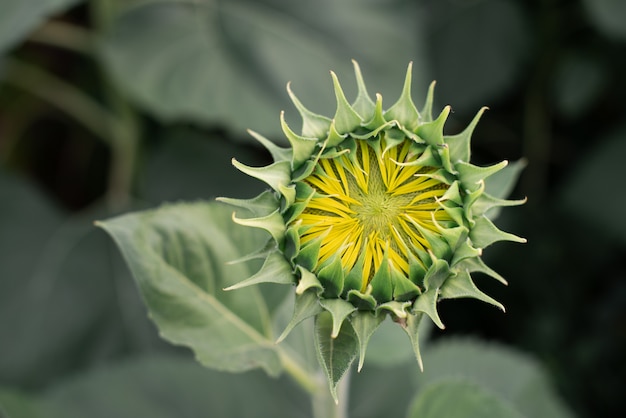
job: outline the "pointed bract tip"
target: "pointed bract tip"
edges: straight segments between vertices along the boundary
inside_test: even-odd
[[[277,338],[274,344],[278,345],[279,344],[289,335],[289,332],[285,332],[288,330],[284,330],[281,335]]]

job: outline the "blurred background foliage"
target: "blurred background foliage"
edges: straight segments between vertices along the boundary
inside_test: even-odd
[[[231,156],[252,165],[267,163],[269,157],[244,131],[249,128],[282,142],[278,117],[282,109],[292,127],[301,123],[284,89],[287,82],[310,110],[327,115],[335,108],[328,69],[337,72],[349,98],[355,94],[350,58],[360,62],[367,84],[388,99],[398,97],[407,61],[414,61],[414,98],[422,97],[430,80],[437,79],[436,108],[451,104],[454,111],[447,125],[448,133],[460,132],[482,105],[491,107],[475,131],[473,156],[476,163],[523,159],[529,163],[512,197],[528,196],[528,205],[503,212],[499,225],[529,239],[528,245],[502,244],[486,252],[487,263],[509,280],[508,288],[486,281],[477,283],[507,307],[505,315],[472,300],[440,305],[447,334],[470,334],[511,345],[533,355],[548,371],[560,394],[580,417],[618,417],[626,408],[626,189],[626,82],[626,2],[615,0],[322,0],[314,2],[285,0],[0,0],[0,386],[46,393],[46,402],[31,408],[51,408],[65,396],[79,397],[74,414],[89,406],[90,394],[101,391],[130,399],[133,385],[114,370],[102,371],[85,386],[75,387],[82,373],[103,364],[141,358],[130,366],[130,376],[155,383],[157,363],[174,382],[184,378],[204,386],[217,376],[199,372],[183,359],[158,361],[158,356],[180,351],[161,341],[146,315],[125,265],[107,238],[93,227],[93,220],[167,201],[209,199],[222,195],[250,197],[262,187],[230,167]],[[301,397],[281,381],[258,399],[285,396]],[[185,399],[208,406],[211,400],[194,391],[175,398],[180,412]],[[136,404],[137,416],[174,416],[149,404]],[[245,391],[240,380],[223,375],[219,385]],[[146,387],[158,399],[165,386]],[[25,402],[18,392],[5,402]],[[113,408],[100,416],[124,416]],[[251,386],[261,375],[253,372],[247,380]],[[294,406],[292,416],[306,416]]]

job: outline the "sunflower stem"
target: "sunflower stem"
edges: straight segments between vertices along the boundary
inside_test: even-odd
[[[322,373],[314,375],[303,367],[300,363],[285,351],[281,349],[280,356],[284,370],[300,388],[310,395],[312,403],[313,418],[347,418],[350,371],[348,371],[337,387],[337,398],[338,402],[336,403],[329,389],[326,379]]]
[[[320,387],[316,394],[312,397],[313,417],[316,418],[347,418],[348,416],[349,391],[350,375],[350,370],[348,370],[337,386],[337,403],[333,398],[330,392],[325,378],[320,374],[319,377]]]
[[[111,139],[107,133],[111,127],[116,128],[119,122],[113,114],[81,90],[73,85],[37,66],[12,58],[6,58],[5,63],[6,73],[3,81],[52,104],[64,112],[105,143],[111,145]]]
[[[306,392],[312,396],[315,396],[320,390],[319,384],[303,366],[285,351],[279,351],[282,365],[286,373]]]
[[[93,53],[93,40],[92,33],[87,29],[67,22],[50,20],[46,22],[31,34],[28,40],[34,42],[54,47],[65,49],[79,54],[90,55]]]

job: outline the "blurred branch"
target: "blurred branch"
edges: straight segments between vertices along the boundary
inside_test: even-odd
[[[113,127],[111,140],[112,144],[112,158],[109,173],[109,178],[107,194],[110,208],[116,210],[126,207],[130,201],[135,175],[137,155],[141,137],[141,128],[134,110],[112,83],[105,77],[104,81],[106,98],[109,106],[116,116],[119,123]]]
[[[112,146],[111,132],[120,129],[118,120],[109,111],[79,89],[73,85],[38,67],[13,58],[6,58],[4,62],[5,72],[2,81],[27,92],[55,106],[74,119],[93,134],[107,144]]]
[[[116,117],[119,122],[112,131],[112,157],[109,172],[107,195],[108,202],[111,209],[118,210],[127,206],[130,200],[133,184],[135,179],[136,163],[138,151],[141,141],[141,127],[135,110],[127,100],[124,94],[110,79],[107,73],[103,70],[106,66],[100,65],[104,96],[108,106]],[[97,36],[107,28],[116,12],[117,3],[107,0],[94,0],[89,3],[91,17],[93,24],[93,36]]]
[[[5,70],[4,82],[27,92],[55,106],[67,114],[97,137],[110,146],[112,154],[111,166],[109,172],[108,200],[111,208],[125,207],[128,202],[134,177],[134,169],[139,132],[134,111],[109,81],[106,73],[102,75],[107,106],[102,105],[75,86],[41,68],[16,59],[6,59],[4,63]],[[93,42],[95,35],[94,31],[64,22],[56,21],[48,21],[32,34],[28,40],[89,56],[94,55]],[[100,6],[106,3],[94,2],[96,11],[105,10]],[[96,19],[97,25],[102,19]]]
[[[47,21],[29,36],[29,41],[40,43],[46,45],[65,49],[82,54],[88,55],[92,53],[92,34],[88,29],[65,22],[59,21]]]
[[[535,47],[538,51],[535,68],[526,90],[524,109],[524,154],[530,165],[529,169],[524,178],[524,187],[526,195],[530,197],[529,204],[533,206],[541,203],[546,196],[549,173],[549,163],[551,150],[552,130],[550,115],[550,107],[546,95],[548,91],[553,73],[559,44],[560,11],[558,7],[558,1],[552,0],[543,0],[540,7],[538,36]]]

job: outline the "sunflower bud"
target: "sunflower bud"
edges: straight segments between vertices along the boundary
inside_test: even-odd
[[[485,214],[492,207],[516,205],[524,202],[498,199],[485,192],[485,179],[504,168],[506,161],[485,168],[469,164],[471,134],[484,110],[480,110],[468,127],[458,135],[448,136],[442,131],[450,110],[447,106],[435,120],[432,116],[434,82],[420,113],[411,99],[411,64],[408,69],[400,99],[385,111],[379,94],[374,102],[368,94],[358,64],[354,62],[358,91],[357,99],[350,105],[336,76],[332,73],[337,106],[334,116],[330,118],[315,114],[304,107],[288,86],[288,91],[303,120],[301,133],[297,134],[280,118],[282,129],[291,146],[283,149],[254,131],[250,133],[273,155],[274,163],[265,167],[250,167],[233,160],[239,170],[266,183],[271,188],[250,200],[222,198],[227,203],[250,210],[255,217],[244,219],[233,216],[234,221],[242,225],[265,229],[272,238],[258,254],[266,258],[259,273],[228,289],[234,289],[263,282],[290,284],[295,287],[296,299],[293,318],[279,339],[283,339],[293,327],[306,318],[316,316],[333,339],[345,334],[356,339],[354,358],[358,355],[361,369],[369,337],[388,315],[407,332],[421,367],[417,333],[421,319],[426,315],[440,328],[444,327],[437,311],[437,301],[450,298],[472,297],[505,309],[501,304],[478,289],[473,282],[470,273],[483,272],[505,283],[503,278],[484,264],[480,257],[484,248],[500,240],[526,242],[521,238],[499,230]]]

